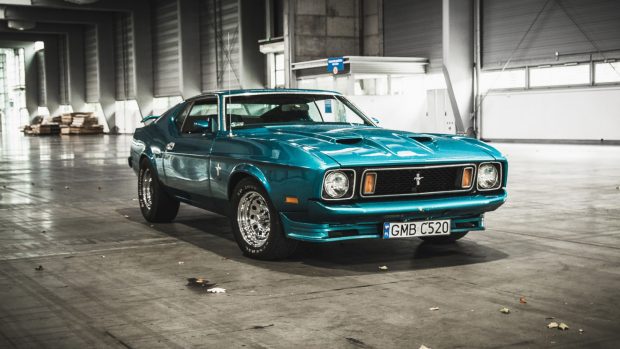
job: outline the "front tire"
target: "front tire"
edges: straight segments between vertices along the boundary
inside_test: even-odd
[[[449,235],[439,236],[418,237],[422,240],[427,244],[449,244],[453,243],[462,238],[468,234],[468,232],[462,232],[458,233],[453,233]]]
[[[177,215],[179,208],[179,201],[166,192],[160,183],[154,170],[149,160],[145,158],[140,161],[140,168],[138,176],[138,196],[141,212],[143,216],[147,221],[155,223],[164,223],[171,222]]]
[[[271,202],[267,193],[260,183],[251,178],[245,178],[238,183],[233,192],[232,196],[231,221],[234,235],[238,245],[245,255],[253,258],[265,260],[274,260],[286,258],[294,252],[297,246],[297,241],[287,238],[282,229],[278,213]]]

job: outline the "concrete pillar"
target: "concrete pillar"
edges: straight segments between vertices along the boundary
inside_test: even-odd
[[[201,93],[201,81],[200,34],[199,19],[200,9],[200,2],[196,0],[183,0],[177,2],[178,6],[179,20],[179,48],[181,80],[180,84],[181,88],[181,96],[185,99]]]
[[[74,111],[84,110],[85,102],[85,78],[84,45],[84,40],[83,31],[75,29],[67,32],[67,47],[68,51],[67,56],[69,80],[68,78],[69,88],[69,100]]]
[[[132,13],[134,36],[134,54],[136,87],[136,99],[142,117],[152,114],[153,110],[153,70],[152,47],[151,14],[150,2],[144,1],[139,8],[136,8]]]
[[[442,32],[443,36],[443,70],[452,108],[455,118],[455,125],[458,133],[465,133],[473,136],[473,99],[474,39],[473,30],[474,26],[473,5],[473,0],[443,0]]]
[[[114,37],[114,21],[110,19],[111,20],[101,21],[96,24],[97,32],[99,72],[99,102],[101,106],[111,134],[117,131],[115,116],[115,82]]]
[[[240,62],[239,66],[240,82],[242,88],[264,88],[266,79],[266,71],[265,73],[266,62],[265,55],[260,52],[258,41],[266,38],[265,31],[266,29],[265,16],[259,15],[265,12],[265,0],[242,0],[240,3],[240,25],[239,32]]]
[[[37,70],[35,58],[35,50],[34,43],[31,43],[24,46],[25,85],[26,107],[31,118],[37,115],[38,107],[38,102],[37,87],[38,83],[37,74]]]
[[[58,36],[43,40],[45,46],[44,50],[45,54],[45,63],[46,89],[47,101],[46,105],[52,117],[59,114],[60,98],[60,84],[59,59]]]

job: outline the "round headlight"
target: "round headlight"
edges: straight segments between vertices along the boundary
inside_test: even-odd
[[[329,197],[334,199],[341,198],[348,192],[349,188],[349,180],[347,176],[342,172],[338,171],[334,171],[329,173],[325,178],[324,185],[324,191]]]
[[[480,189],[490,189],[495,188],[498,184],[499,180],[499,176],[497,168],[492,164],[484,164],[479,167],[477,178],[478,185]]]

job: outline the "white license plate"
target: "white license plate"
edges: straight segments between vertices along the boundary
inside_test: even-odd
[[[418,237],[431,236],[450,235],[451,229],[451,224],[450,220],[436,220],[432,221],[399,222],[388,222],[384,223],[383,237],[384,239],[395,238],[403,238]]]

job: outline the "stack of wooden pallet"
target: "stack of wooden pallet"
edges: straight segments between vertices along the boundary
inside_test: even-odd
[[[49,124],[34,124],[24,127],[24,133],[28,135],[55,135],[60,133],[60,129],[58,124],[51,123]]]
[[[72,117],[67,131],[63,130],[63,134],[103,134],[103,125],[99,125],[97,117],[92,113],[73,113],[69,114],[63,114],[63,123],[70,120],[68,116]]]

